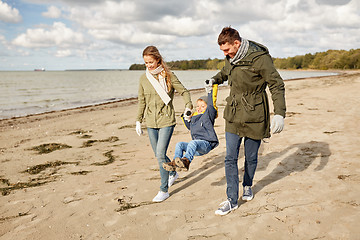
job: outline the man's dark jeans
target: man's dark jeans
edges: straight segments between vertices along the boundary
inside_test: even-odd
[[[226,149],[225,166],[225,170],[227,185],[227,196],[230,201],[232,205],[237,205],[239,197],[239,185],[238,164],[238,160],[240,145],[242,141],[242,137],[240,137],[236,134],[225,132],[226,140]],[[249,138],[244,137],[244,142],[245,158],[244,169],[243,186],[252,186],[255,172],[257,165],[258,155],[258,151],[260,146],[261,140],[256,140]]]

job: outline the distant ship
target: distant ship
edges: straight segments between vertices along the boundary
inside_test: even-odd
[[[42,69],[34,69],[34,71],[45,71],[45,68],[40,68]]]

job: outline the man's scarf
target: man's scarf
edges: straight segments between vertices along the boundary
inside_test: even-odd
[[[154,88],[160,97],[166,105],[171,101],[171,99],[167,93],[169,92],[166,82],[166,76],[163,76],[162,74],[163,68],[160,64],[160,66],[154,70],[150,71],[147,67],[146,70],[146,74],[147,78]],[[159,81],[152,75],[155,74],[153,75],[157,74],[158,75]]]
[[[237,52],[234,58],[230,58],[230,62],[232,65],[236,64],[243,59],[246,55],[248,51],[249,45],[249,41],[247,39],[241,38],[241,43],[240,47]]]

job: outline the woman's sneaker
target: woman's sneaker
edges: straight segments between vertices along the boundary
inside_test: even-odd
[[[229,200],[227,200],[223,202],[220,205],[220,206],[215,212],[216,215],[221,215],[221,216],[225,215],[238,208],[238,205],[232,205]]]
[[[244,186],[243,191],[242,200],[247,201],[249,201],[253,199],[253,194],[252,190],[250,186]]]
[[[169,193],[167,192],[166,192],[159,191],[157,195],[154,197],[152,201],[155,202],[161,202],[165,200],[169,197]]]
[[[177,171],[175,175],[169,175],[168,182],[168,187],[170,187],[174,184],[175,180],[179,177],[179,173],[178,175]]]

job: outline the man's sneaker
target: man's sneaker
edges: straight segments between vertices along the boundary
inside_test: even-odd
[[[176,170],[179,171],[188,171],[189,169],[190,161],[185,157],[181,158],[180,160],[180,158],[176,158],[175,161],[177,167]]]
[[[238,208],[238,205],[234,205],[233,207],[229,200],[227,200],[223,202],[220,205],[219,210],[218,208],[215,212],[216,215],[221,215],[221,216],[225,215]]]
[[[174,184],[175,180],[179,177],[179,175],[176,171],[176,174],[172,176],[173,175],[169,175],[168,182],[168,187],[170,187]]]
[[[169,193],[167,192],[166,192],[159,191],[157,195],[154,197],[152,201],[155,202],[161,202],[165,200],[169,197]]]
[[[247,201],[249,201],[253,199],[253,195],[252,190],[250,186],[244,186],[243,191],[242,200]]]
[[[174,159],[173,161],[169,162],[162,163],[164,164],[162,165],[165,170],[168,171],[176,171],[176,164]]]

